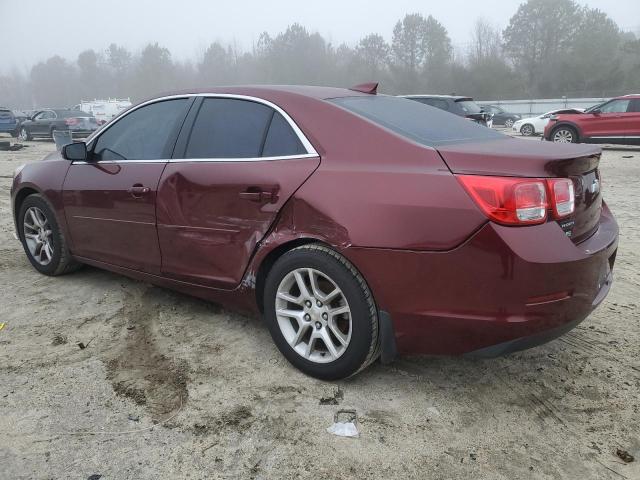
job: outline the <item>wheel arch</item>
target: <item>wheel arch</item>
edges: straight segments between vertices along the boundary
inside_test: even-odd
[[[27,197],[34,194],[38,194],[42,195],[42,192],[31,186],[24,186],[15,193],[14,199],[13,212],[14,224],[16,227],[16,231],[19,236],[21,231],[18,227],[18,216],[21,207],[23,203]]]
[[[549,139],[551,139],[557,130],[562,127],[568,127],[575,131],[577,136],[577,140],[581,140],[583,137],[582,133],[578,125],[573,122],[567,121],[560,121],[551,127],[549,135]]]
[[[333,248],[330,244],[317,238],[309,237],[299,237],[287,241],[277,246],[268,252],[260,261],[255,274],[255,293],[257,306],[260,312],[264,314],[264,290],[266,279],[273,266],[277,261],[281,257],[292,249],[308,244],[314,243],[321,244],[329,248]]]

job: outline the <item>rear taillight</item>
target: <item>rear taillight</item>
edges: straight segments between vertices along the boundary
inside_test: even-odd
[[[572,180],[563,178],[564,179],[551,179],[547,180],[549,188],[551,194],[552,192],[554,217],[558,218],[563,218],[573,213],[575,209],[575,198],[574,185]]]
[[[547,218],[547,212],[550,208],[555,218],[563,218],[573,213],[575,208],[575,199],[573,183],[570,179],[542,179],[465,175],[456,176],[465,189],[481,209],[491,220],[504,225],[528,225],[544,223]]]
[[[65,124],[69,126],[76,125],[79,123],[79,119],[77,118],[69,118],[65,119]]]
[[[545,222],[547,213],[547,202],[545,184],[542,180],[507,177],[495,177],[462,175],[457,177],[470,195],[486,215],[495,222],[508,225],[535,224]]]

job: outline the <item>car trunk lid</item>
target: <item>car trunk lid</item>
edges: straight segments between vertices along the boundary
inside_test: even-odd
[[[437,148],[445,163],[454,174],[543,178],[571,178],[574,184],[575,194],[575,210],[572,215],[557,222],[576,244],[588,237],[596,230],[600,218],[602,201],[600,175],[598,167],[602,149],[596,146],[571,144],[563,145],[544,142],[506,138],[487,141],[442,145]]]

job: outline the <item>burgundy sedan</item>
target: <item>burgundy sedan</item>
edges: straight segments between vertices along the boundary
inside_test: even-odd
[[[240,309],[261,312],[278,348],[290,362],[305,373],[323,379],[340,379],[358,372],[378,358],[387,363],[398,353],[495,355],[540,344],[566,332],[587,317],[609,292],[618,239],[618,224],[602,199],[598,147],[583,145],[561,145],[510,138],[446,112],[406,99],[377,94],[373,85],[344,89],[316,87],[234,87],[182,92],[149,100],[129,109],[86,140],[17,170],[11,191],[16,229],[31,264],[44,275],[59,275],[85,263]]]

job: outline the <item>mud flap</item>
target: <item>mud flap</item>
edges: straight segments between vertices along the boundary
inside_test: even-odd
[[[379,321],[380,347],[381,351],[380,356],[380,360],[382,364],[389,364],[397,357],[397,347],[395,337],[395,333],[392,320],[390,316],[387,312],[380,310],[378,315]]]

